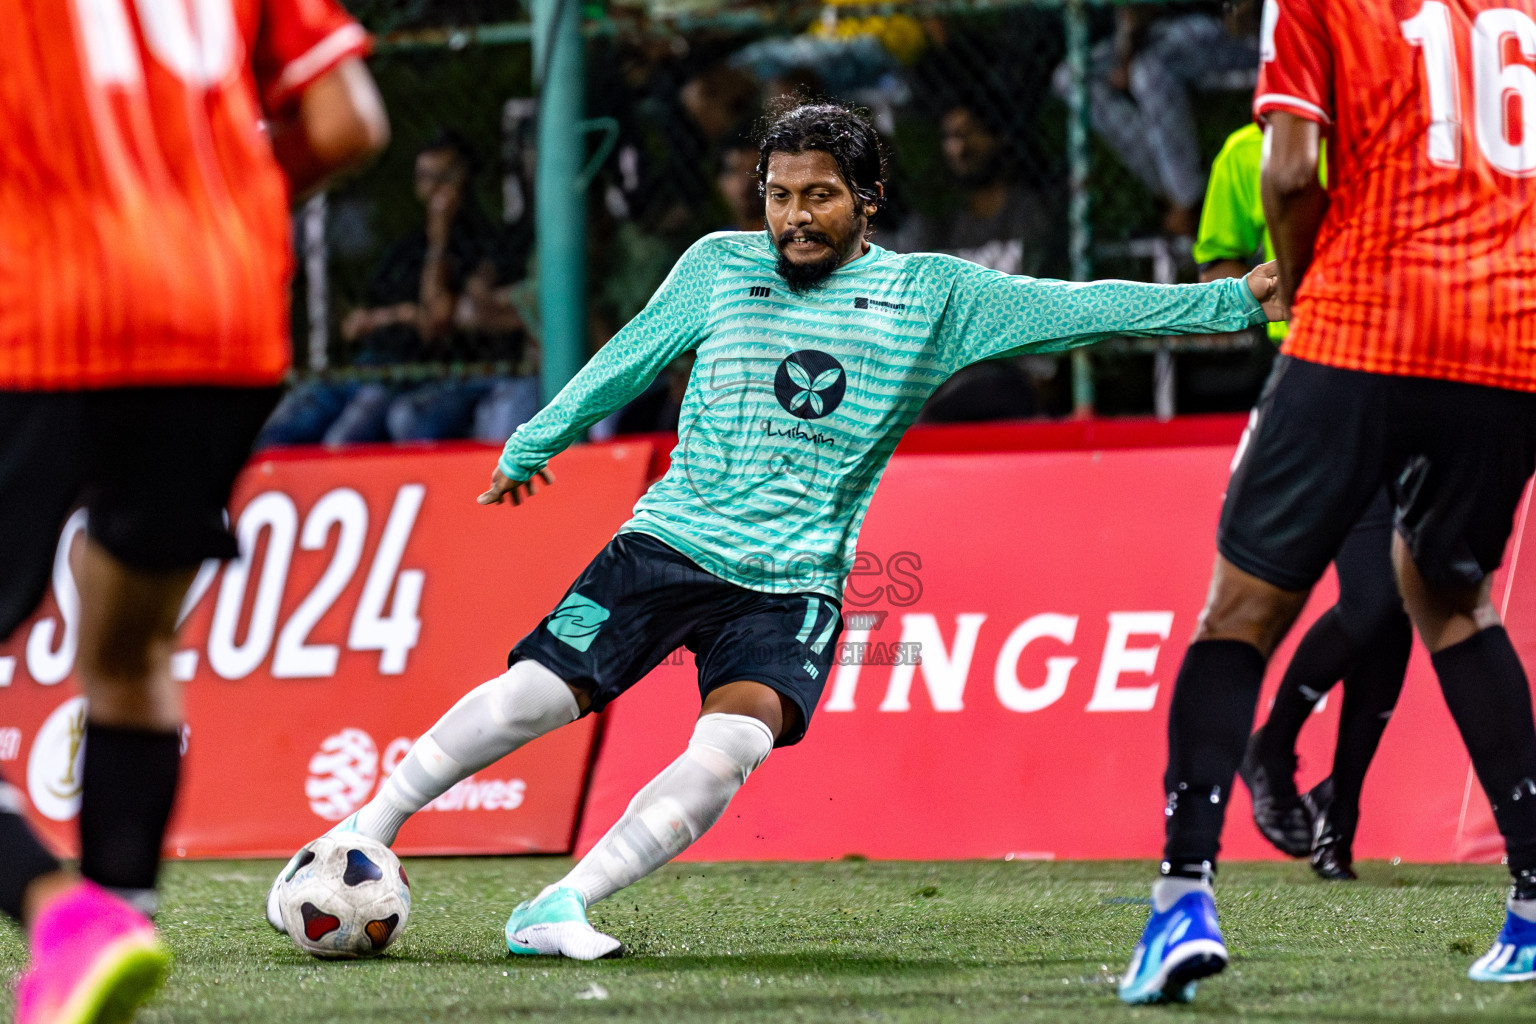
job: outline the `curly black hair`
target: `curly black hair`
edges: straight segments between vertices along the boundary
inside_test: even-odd
[[[883,208],[886,170],[886,153],[867,111],[831,102],[806,102],[802,97],[791,95],[770,106],[757,132],[759,190],[763,190],[770,158],[774,152],[797,153],[820,150],[832,156],[843,178],[860,202]]]

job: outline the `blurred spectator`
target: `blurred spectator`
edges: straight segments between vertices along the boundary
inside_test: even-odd
[[[686,81],[679,92],[680,103],[699,132],[707,146],[714,147],[757,116],[760,102],[759,82],[750,74],[722,63],[710,67]]]
[[[443,132],[420,150],[415,161],[415,192],[425,209],[424,225],[394,243],[383,255],[367,287],[366,305],[346,315],[339,330],[353,367],[383,367],[426,362],[532,362],[522,321],[510,299],[510,286],[524,275],[528,253],[527,239],[512,239],[485,216],[473,191],[473,154],[465,142],[453,132]],[[509,378],[447,379],[406,387],[377,383],[308,382],[292,390],[277,407],[262,434],[260,445],[445,439],[472,436],[501,441],[538,409],[537,379],[528,375]]]
[[[1011,274],[1038,276],[1053,262],[1053,240],[1060,235],[1046,204],[1038,193],[1020,182],[1009,158],[1003,130],[988,122],[987,115],[970,105],[957,102],[942,117],[942,155],[960,208],[944,218],[914,212],[897,236],[896,247],[905,252],[928,251],[948,253]]]
[[[694,354],[690,352],[667,366],[648,388],[618,412],[597,431],[600,436],[623,434],[675,431],[679,420],[683,394],[693,367]],[[764,202],[759,190],[756,169],[758,154],[756,145],[747,137],[741,136],[720,151],[715,185],[727,214],[722,230],[760,231],[765,229]]]
[[[824,80],[813,68],[802,66],[794,66],[766,80],[763,87],[763,102],[765,106],[782,96],[797,95],[808,101],[815,100],[828,94]]]
[[[1058,262],[1054,252],[1060,233],[1047,205],[1037,191],[1023,184],[1010,156],[1006,127],[992,119],[989,106],[964,101],[952,103],[941,117],[941,146],[943,162],[949,181],[948,194],[958,200],[958,207],[945,215],[913,212],[896,236],[895,245],[899,250],[944,252],[1010,274],[1040,275]],[[973,422],[1031,417],[1038,411],[1035,377],[1051,378],[1056,371],[1055,360],[1048,357],[994,360],[967,367],[947,381],[923,408],[918,422]]]
[[[592,269],[591,323],[594,349],[599,348],[644,306],[678,257],[703,233],[719,229],[760,230],[763,226],[763,203],[757,194],[755,146],[743,146],[747,126],[759,113],[760,89],[754,76],[723,63],[714,63],[687,78],[676,91],[675,102],[685,117],[668,119],[659,96],[637,114],[642,130],[660,135],[657,143],[642,144],[652,163],[651,174],[627,171],[622,146],[617,164],[620,174],[654,186],[623,190],[622,202],[607,201],[591,210],[589,253]],[[644,393],[593,428],[593,437],[676,429],[682,393],[691,369],[691,356],[666,367]],[[691,129],[683,139],[666,135],[681,122]],[[639,152],[627,159],[639,165]]]
[[[765,206],[757,178],[758,148],[749,138],[743,138],[721,150],[715,184],[727,213],[723,230],[760,231],[765,229]]]
[[[1090,87],[1093,126],[1126,167],[1154,194],[1167,203],[1163,229],[1171,235],[1194,236],[1205,182],[1188,89],[1209,75],[1258,67],[1259,51],[1252,18],[1253,0],[1238,0],[1227,27],[1220,16],[1223,3],[1182,4],[1176,7],[1135,5],[1118,9],[1114,36],[1095,46],[1091,54]],[[1070,71],[1062,64],[1055,76],[1055,91],[1064,98],[1070,94]]]
[[[750,73],[758,82],[777,83],[776,88],[792,91],[801,83],[813,85],[816,91],[844,95],[875,85],[884,76],[899,69],[902,64],[877,34],[863,33],[864,19],[843,19],[833,36],[809,34],[791,37],[771,37],[748,44],[730,58],[731,67]],[[919,27],[913,54],[922,48],[922,34]],[[850,34],[841,34],[845,24]],[[897,15],[908,23],[912,19]]]

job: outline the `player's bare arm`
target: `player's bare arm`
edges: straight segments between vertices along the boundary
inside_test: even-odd
[[[546,486],[555,483],[554,479],[547,469],[540,469],[533,476],[526,480],[514,480],[509,477],[498,467],[494,472],[490,488],[477,498],[477,502],[482,505],[501,504],[504,497],[510,497],[512,505],[520,505],[522,501],[535,493],[534,479],[541,480]]]
[[[306,197],[336,175],[363,165],[386,146],[390,135],[388,119],[376,85],[361,58],[349,58],[313,82],[303,92],[292,115],[271,125],[272,151],[287,177],[295,200]]]
[[[1246,277],[1250,271],[1249,265],[1239,260],[1218,260],[1201,270],[1199,277],[1200,283],[1209,283],[1213,281],[1229,278]]]
[[[1302,279],[1311,264],[1316,238],[1328,206],[1327,193],[1319,181],[1321,127],[1318,122],[1283,111],[1270,112],[1263,147],[1261,190],[1265,213],[1279,262],[1279,287],[1277,297],[1287,315]]]

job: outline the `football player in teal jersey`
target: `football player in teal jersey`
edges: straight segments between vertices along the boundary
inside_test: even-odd
[[[449,787],[535,738],[609,704],[681,645],[696,654],[702,709],[687,750],[637,794],[621,818],[569,874],[514,910],[504,932],[509,951],[591,959],[618,954],[620,942],[588,925],[585,908],[654,871],[699,838],[773,749],[802,739],[833,663],[841,628],[841,598],[863,516],[891,452],[930,394],[952,373],[971,363],[1012,353],[1058,351],[1113,336],[1231,331],[1279,317],[1273,266],[1212,284],[1179,286],[1117,282],[1073,283],[1009,276],[947,255],[890,253],[869,241],[869,225],[884,202],[884,162],[878,135],[864,118],[842,106],[802,104],[771,114],[760,140],[758,169],[768,231],[712,233],[689,248],[648,304],[551,402],[508,441],[482,505],[526,499],[550,459],[639,392],[678,354],[696,353],[670,469],[637,503],[633,517],[578,578],[555,609],[511,650],[508,672],[472,691],[420,738],[369,804],[338,826],[390,844],[406,819]],[[277,927],[275,882],[267,914]]]

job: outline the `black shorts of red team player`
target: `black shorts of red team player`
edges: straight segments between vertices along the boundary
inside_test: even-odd
[[[1384,484],[1394,508],[1395,526],[1424,578],[1443,586],[1476,586],[1500,564],[1515,512],[1536,463],[1536,394],[1457,382],[1345,370],[1284,356],[1278,358],[1256,409],[1256,422],[1231,478],[1218,529],[1219,553],[1240,569],[1286,591],[1311,588]]]
[[[235,557],[237,544],[227,527],[224,512],[234,481],[279,393],[277,388],[153,387],[63,392],[0,391],[0,641],[6,638],[37,606],[48,587],[60,528],[74,507],[87,509],[87,535],[130,568],[153,572],[192,568],[205,559]]]
[[[595,713],[633,686],[674,651],[684,646],[695,654],[701,699],[720,686],[737,681],[758,681],[790,700],[800,713],[796,722],[787,722],[776,746],[794,745],[803,737],[831,669],[842,627],[840,603],[826,596],[812,593],[775,594],[746,589],[710,573],[662,541],[637,531],[617,534],[578,577],[557,607],[509,653],[508,664],[527,657],[588,694]]]

